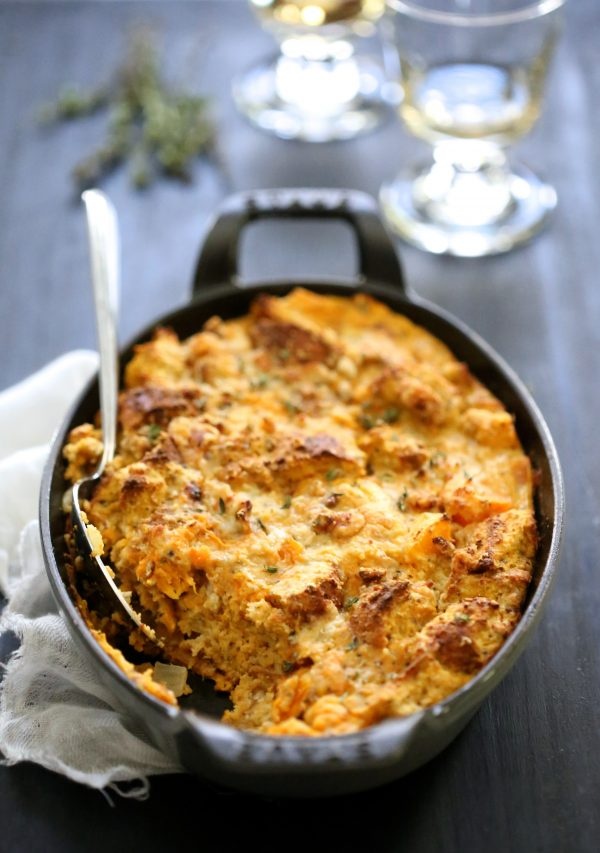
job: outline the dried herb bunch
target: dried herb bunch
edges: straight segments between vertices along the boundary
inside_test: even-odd
[[[146,29],[138,29],[131,36],[126,58],[111,82],[86,93],[71,86],[64,89],[55,102],[43,108],[41,118],[46,123],[71,120],[90,115],[102,109],[109,109],[109,123],[107,136],[103,144],[75,166],[73,175],[80,189],[97,184],[101,178],[125,161],[129,161],[132,181],[137,188],[147,187],[160,173],[185,181],[191,180],[191,164],[195,158],[212,150],[214,139],[214,128],[209,115],[207,98],[170,89],[161,78],[157,53],[152,33]]]

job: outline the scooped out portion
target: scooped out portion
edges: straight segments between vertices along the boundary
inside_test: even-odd
[[[436,337],[369,296],[322,296],[298,287],[285,297],[259,296],[247,316],[232,320],[210,319],[200,332],[183,341],[167,328],[158,329],[152,341],[139,345],[125,371],[125,386],[120,396],[118,450],[84,511],[101,538],[104,558],[163,640],[162,662],[178,666],[165,681],[160,668],[140,679],[139,665],[122,664],[143,687],[170,701],[185,690],[179,666],[209,679],[232,698],[224,722],[268,735],[317,735],[350,733],[389,717],[407,715],[443,699],[469,681],[500,648],[520,618],[537,544],[531,463],[520,445],[511,414]],[[93,424],[73,428],[64,451],[68,479],[75,481],[95,465],[102,449],[100,432]],[[97,615],[89,601],[83,605],[90,623],[107,648],[111,620]],[[130,646],[147,651],[147,639],[128,626]]]

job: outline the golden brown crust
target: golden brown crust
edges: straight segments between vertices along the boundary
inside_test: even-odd
[[[214,680],[218,689],[230,691],[234,708],[223,717],[233,725],[268,733],[313,736],[354,731],[392,715],[408,714],[444,698],[470,680],[496,652],[517,623],[530,577],[537,543],[532,501],[533,477],[509,413],[436,338],[368,296],[329,297],[297,289],[285,297],[260,296],[246,317],[229,321],[212,318],[199,333],[182,342],[170,330],[159,330],[153,340],[138,347],[127,368],[121,396],[119,450],[86,509],[121,585],[154,622],[165,641],[166,658]],[[94,466],[102,450],[98,429],[85,424],[74,429],[65,448],[68,478],[75,479]],[[134,674],[142,688],[153,690],[151,675]],[[134,631],[130,642],[139,649],[142,641]]]

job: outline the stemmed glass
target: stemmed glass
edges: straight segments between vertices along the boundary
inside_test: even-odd
[[[234,81],[233,94],[238,109],[256,125],[280,137],[315,142],[350,138],[376,127],[388,112],[389,105],[384,96],[386,81],[381,64],[355,50],[356,38],[373,36],[376,31],[376,23],[385,11],[385,0],[248,0],[262,26],[273,35],[279,45],[278,54],[252,68]]]
[[[428,162],[407,167],[380,189],[380,204],[389,224],[401,237],[428,251],[463,256],[481,256],[506,251],[529,238],[541,227],[556,204],[556,192],[527,167],[507,157],[507,147],[530,131],[540,115],[547,73],[561,27],[563,0],[387,0],[389,15],[387,22],[398,56],[403,95],[399,114],[409,132],[432,145],[434,155]]]

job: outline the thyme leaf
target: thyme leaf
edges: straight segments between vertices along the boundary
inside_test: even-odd
[[[408,491],[405,488],[400,496],[397,501],[397,507],[401,512],[405,512],[407,508]]]
[[[157,423],[153,423],[148,426],[147,433],[148,437],[151,442],[155,442],[161,434],[161,428]]]

